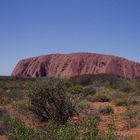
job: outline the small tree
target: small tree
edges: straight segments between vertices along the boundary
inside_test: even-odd
[[[59,79],[48,78],[45,80],[40,80],[35,83],[32,87],[31,91],[30,98],[32,109],[42,121],[52,120],[58,123],[62,124],[66,123],[69,118],[70,117],[74,115],[75,110],[73,105],[70,99],[67,95],[64,81]]]

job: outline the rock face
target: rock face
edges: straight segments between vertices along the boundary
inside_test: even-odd
[[[19,62],[12,73],[12,76],[33,77],[42,77],[46,76],[55,77],[69,78],[74,76],[86,74],[91,74],[108,73],[113,74],[120,77],[132,79],[135,78],[140,77],[140,64],[123,58],[114,56],[97,54],[93,53],[75,53],[71,54],[54,54],[36,57],[31,58],[22,60],[20,61]]]

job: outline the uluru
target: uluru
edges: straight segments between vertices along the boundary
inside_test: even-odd
[[[136,62],[119,57],[115,56],[107,55],[92,53],[73,53],[69,54],[54,54],[46,55],[35,57],[24,59],[19,61],[12,73],[12,76],[27,77],[47,77],[45,76],[51,77],[55,77],[68,78],[80,75],[91,74],[97,74],[104,73],[111,74],[124,78],[132,79],[140,77],[140,64]]]

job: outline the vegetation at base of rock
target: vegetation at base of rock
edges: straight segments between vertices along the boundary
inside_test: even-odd
[[[118,80],[116,76],[109,74],[98,74],[96,75],[84,75],[73,77],[70,79],[72,83],[76,84],[74,85],[79,85],[86,86],[94,84],[92,85],[96,86],[101,86],[107,84],[111,85],[117,81]]]

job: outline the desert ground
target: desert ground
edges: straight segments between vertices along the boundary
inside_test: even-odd
[[[56,78],[28,78],[6,77],[0,77],[0,140],[43,140],[74,140],[94,140],[140,140],[140,79],[130,80],[122,79],[111,75],[103,74],[96,75],[87,75],[74,77],[70,79],[61,79],[65,85],[65,95],[69,100],[72,105],[71,108],[74,109],[74,113],[63,123],[55,120],[53,117],[48,119],[41,120],[41,108],[39,113],[35,113],[32,109],[33,106],[36,110],[37,104],[42,103],[36,100],[36,104],[32,105],[32,98],[36,99],[36,97],[29,96],[35,92],[37,96],[41,91],[47,93],[51,88],[50,87],[52,86],[50,82],[59,81],[60,79]],[[49,111],[54,113],[54,108],[49,107]],[[44,96],[44,98],[39,98],[43,101],[49,98]],[[60,98],[57,96],[57,90],[54,99]],[[65,106],[63,102],[62,111]],[[46,89],[46,91],[42,90]],[[38,89],[37,91],[36,86]]]

